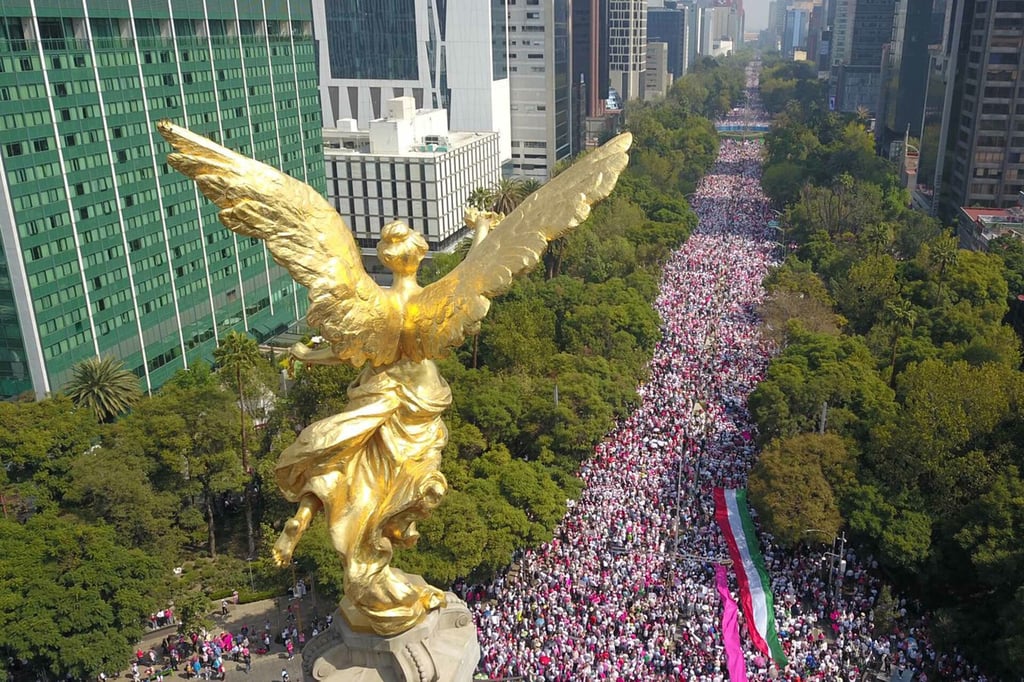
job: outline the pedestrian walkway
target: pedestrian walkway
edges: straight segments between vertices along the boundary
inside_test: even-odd
[[[242,662],[232,660],[229,654],[224,656],[225,676],[237,679],[253,679],[261,682],[280,681],[282,670],[286,670],[292,682],[301,682],[302,678],[300,647],[294,646],[294,657],[289,660],[285,647],[278,639],[278,635],[290,622],[303,629],[307,637],[311,635],[311,623],[325,618],[327,614],[333,612],[336,605],[322,599],[316,600],[310,593],[301,599],[292,600],[285,596],[244,604],[229,604],[227,616],[221,615],[220,602],[211,602],[211,637],[223,633],[232,633],[237,637],[246,628],[251,632],[262,633],[268,622],[273,636],[268,654],[256,654],[256,646],[251,647],[251,671],[246,673]],[[138,648],[146,655],[152,650],[160,661],[170,661],[163,647],[167,638],[176,636],[178,627],[174,625],[149,631],[138,644]],[[177,672],[173,672],[164,679],[187,679],[185,670],[186,666],[182,664]],[[121,679],[131,679],[130,669],[126,666],[125,670],[114,676]],[[296,616],[289,621],[289,605]]]

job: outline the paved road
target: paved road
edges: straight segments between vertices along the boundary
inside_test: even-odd
[[[270,620],[274,636],[282,630],[287,619],[288,597],[238,605],[229,605],[229,613],[225,618],[220,615],[219,604],[213,605],[217,612],[212,617],[214,624],[212,632],[217,633],[227,631],[238,633],[243,625],[248,625],[250,629],[262,632],[266,621]],[[236,680],[252,680],[260,682],[280,681],[282,669],[287,669],[291,682],[302,682],[301,657],[297,649],[294,658],[289,661],[282,645],[273,641],[269,654],[264,655],[252,654],[252,671],[246,675],[243,664],[225,658],[226,675]],[[298,600],[299,607],[298,616],[308,636],[310,619],[323,616],[334,609],[336,605],[321,600],[317,604],[308,593],[303,599]],[[158,649],[163,639],[176,632],[175,625],[150,631],[137,646],[147,652],[151,649]],[[184,666],[180,666],[181,670],[167,681],[185,679]],[[125,671],[117,676],[122,680],[131,676]]]

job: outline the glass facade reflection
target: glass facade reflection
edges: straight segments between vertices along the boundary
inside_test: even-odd
[[[572,90],[571,85],[571,46],[569,24],[570,20],[571,4],[568,0],[556,0],[553,7],[554,23],[554,94],[555,116],[554,124],[555,160],[567,158],[571,155]]]
[[[494,80],[500,80],[508,77],[508,48],[506,0],[492,0],[492,10],[491,14],[492,28],[492,75]]]
[[[331,73],[332,77],[342,79],[413,80],[419,78],[416,51],[416,27],[415,0],[327,0],[325,4]]]
[[[271,259],[260,241],[236,237],[219,224],[217,207],[198,196],[193,183],[163,162],[169,149],[151,123],[164,117],[324,189],[322,137],[311,9],[222,6],[208,13],[202,0],[175,0],[174,5],[146,2],[105,3],[65,0],[49,3],[0,3],[0,136],[0,398],[32,390],[39,397],[62,388],[77,363],[93,356],[115,356],[154,390],[180,369],[200,359],[211,361],[217,337],[238,329],[262,340],[302,318],[307,297]]]

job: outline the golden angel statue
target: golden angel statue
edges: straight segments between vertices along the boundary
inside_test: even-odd
[[[271,254],[309,292],[308,322],[330,345],[313,350],[298,344],[291,353],[305,363],[350,363],[363,371],[349,388],[346,410],[307,426],[279,458],[275,477],[286,498],[299,504],[274,547],[275,559],[284,565],[315,514],[323,510],[334,547],[343,560],[345,585],[341,611],[353,628],[386,636],[403,633],[444,602],[444,592],[390,566],[394,545],[410,546],[418,539],[415,523],[439,504],[448,484],[438,468],[448,432],[441,416],[451,402],[451,391],[433,363],[475,330],[488,311],[490,298],[506,291],[516,275],[536,265],[549,243],[587,218],[591,205],[609,195],[626,164],[631,135],[621,134],[540,188],[508,216],[469,210],[465,220],[477,233],[466,258],[443,278],[421,289],[415,275],[428,250],[425,239],[399,220],[384,226],[377,249],[380,260],[394,275],[391,288],[378,286],[362,267],[360,251],[343,219],[317,191],[277,170],[228,149],[164,120],[157,127],[176,151],[168,156],[169,165],[195,180],[202,192],[221,209],[220,221],[237,234],[264,239]]]

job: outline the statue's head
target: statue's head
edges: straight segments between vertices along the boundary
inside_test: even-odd
[[[420,263],[428,252],[428,246],[423,236],[412,230],[403,221],[394,221],[385,225],[381,233],[381,238],[377,247],[378,256],[382,264],[397,275],[410,275],[415,273]]]

